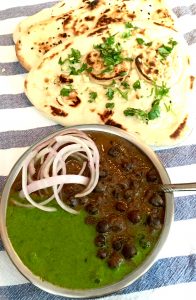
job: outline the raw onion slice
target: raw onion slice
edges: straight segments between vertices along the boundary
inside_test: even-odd
[[[94,189],[98,182],[99,176],[99,153],[96,145],[93,140],[80,130],[74,129],[69,129],[64,131],[59,135],[57,134],[50,139],[37,146],[27,157],[22,166],[22,191],[20,192],[20,196],[26,199],[30,204],[21,204],[25,207],[35,207],[42,210],[51,212],[56,210],[57,208],[45,206],[55,198],[58,204],[65,210],[74,214],[79,212],[73,209],[63,202],[59,195],[59,194],[62,189],[64,184],[78,184],[86,186],[83,191],[75,195],[75,197],[82,197],[88,195]],[[30,194],[50,187],[51,187],[54,193],[48,198],[38,203],[31,198]],[[81,168],[78,174],[67,174],[67,170],[66,166],[67,162],[70,157],[74,158],[81,164]],[[89,178],[82,175],[87,168],[88,168],[90,174]],[[14,203],[21,206],[16,200]]]

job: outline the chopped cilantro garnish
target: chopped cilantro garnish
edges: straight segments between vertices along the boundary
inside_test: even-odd
[[[152,44],[152,42],[147,42],[149,43],[145,43],[145,46],[150,47]]]
[[[62,65],[67,61],[69,62],[70,75],[78,75],[82,73],[84,71],[90,72],[92,71],[92,67],[87,67],[89,66],[85,63],[82,64],[80,68],[76,69],[74,65],[74,64],[79,63],[80,63],[81,55],[80,51],[76,49],[72,48],[71,49],[71,53],[69,54],[67,59],[63,60],[62,60],[61,56],[58,62],[61,66]]]
[[[128,28],[134,28],[134,27],[131,22],[127,22],[126,24],[125,22],[125,27]]]
[[[80,62],[81,54],[79,50],[72,48],[71,49],[71,54],[68,55],[68,59],[69,63],[74,64],[74,63],[78,63]]]
[[[104,43],[97,45],[94,46],[94,47],[97,51],[98,49],[102,58],[103,58],[104,64],[107,68],[105,69],[109,71],[113,70],[113,67],[118,64],[121,63],[124,59],[121,52],[122,50],[121,46],[119,43],[115,43],[115,37],[114,35],[112,36],[107,37]]]
[[[125,90],[121,90],[120,88],[116,87],[112,88],[108,88],[107,92],[106,93],[107,98],[108,96],[108,100],[112,100],[114,96],[114,93],[117,92],[121,95],[121,97],[127,100],[128,100],[128,92],[130,91],[126,90],[130,87],[128,83],[125,82],[121,84],[127,89]]]
[[[127,100],[128,100],[128,91],[126,90],[127,91],[123,91],[118,88],[116,88],[116,90],[121,96],[123,98]]]
[[[127,72],[125,71],[123,71],[119,73],[119,76],[123,76],[127,75]]]
[[[70,70],[70,75],[78,75],[85,71],[90,72],[92,71],[92,67],[88,68],[88,65],[85,63],[83,63],[81,67],[82,68],[76,69],[75,67],[71,66],[69,66]]]
[[[63,65],[66,61],[68,59],[62,60],[62,58],[60,56],[58,63],[58,64]]]
[[[171,53],[173,49],[177,44],[177,42],[172,39],[170,39],[168,43],[170,45],[168,46],[169,45],[164,45],[164,44],[160,47],[158,48],[158,52],[163,58],[163,59],[167,58],[167,56]]]
[[[89,94],[89,98],[88,102],[92,103],[93,102],[94,102],[97,97],[97,92],[90,92]]]
[[[60,91],[60,95],[63,96],[69,96],[69,95],[73,90],[73,88],[71,87],[69,88],[62,88]]]
[[[126,108],[128,109],[124,110],[124,115],[127,116],[136,116],[142,118],[143,120],[147,119],[147,114],[144,110],[132,108]]]
[[[136,42],[137,41],[139,45],[144,45],[148,47],[152,46],[152,42],[146,43],[145,42],[142,38],[136,38]]]
[[[111,100],[112,100],[114,96],[114,90],[112,88],[108,88],[107,93],[106,91],[106,95],[110,101]]]
[[[160,99],[160,101],[163,97],[168,96],[169,92],[170,89],[166,86],[164,82],[163,81],[162,86],[158,86],[155,84],[154,83],[155,97],[156,99]]]
[[[103,59],[104,65],[106,68],[101,72],[103,73],[110,72],[113,70],[114,66],[119,64],[123,62],[125,60],[129,60],[130,58],[123,57],[122,52],[122,48],[120,44],[121,43],[115,42],[115,35],[113,35],[106,38],[106,39],[103,43],[96,45],[94,45],[94,49],[98,50],[100,53],[101,58]]]
[[[177,45],[177,41],[176,41],[171,38],[168,43],[169,44],[173,47]]]
[[[139,45],[144,45],[148,47],[150,47],[152,44],[152,42],[145,43],[145,41],[141,38],[136,38],[137,41]]]
[[[115,105],[114,103],[106,103],[105,107],[108,109],[113,109]]]
[[[141,85],[139,80],[137,80],[133,85],[134,90],[141,89]]]
[[[130,85],[125,81],[124,80],[121,84],[125,89],[129,89],[130,87]]]
[[[163,82],[162,85],[163,86],[157,86],[155,83],[154,88],[151,92],[154,90],[154,100],[152,103],[150,111],[147,111],[130,107],[125,110],[124,111],[124,115],[127,116],[135,116],[142,119],[142,120],[147,122],[147,124],[149,120],[153,120],[159,117],[161,112],[160,111],[160,102],[165,98],[163,97],[168,97],[169,91],[169,90]]]
[[[151,91],[149,96],[146,97],[151,97],[153,94],[154,88],[151,88]]]
[[[148,119],[151,120],[153,120],[159,117],[160,115],[160,100],[159,99],[155,100],[152,104],[151,109],[148,113],[147,116],[148,114]]]
[[[141,45],[145,43],[145,41],[141,38],[136,38],[138,44]]]
[[[122,33],[121,37],[125,39],[130,37],[131,35],[130,29],[129,31],[126,31]]]
[[[116,84],[116,80],[115,82],[114,78],[109,86],[114,86]]]
[[[164,103],[165,108],[168,113],[171,109],[171,103],[168,104]]]

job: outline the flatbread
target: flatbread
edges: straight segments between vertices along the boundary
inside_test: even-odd
[[[189,130],[189,109],[194,92],[193,85],[194,78],[189,71],[190,60],[185,42],[179,34],[172,29],[167,28],[148,22],[133,21],[127,24],[111,24],[100,28],[98,34],[92,31],[80,36],[75,37],[67,43],[61,44],[46,53],[43,58],[29,73],[25,81],[25,93],[34,106],[46,116],[63,125],[68,126],[80,124],[105,124],[117,126],[127,131],[137,133],[147,144],[155,146],[164,146],[173,145],[181,141]],[[112,59],[103,55],[107,44],[110,52],[110,47],[118,52],[117,59],[114,52],[112,57],[118,61],[120,55],[120,60],[109,70],[110,63],[105,59]]]
[[[169,9],[165,3],[165,1],[159,0],[140,0],[136,1],[114,0],[96,0],[92,1],[84,0],[62,1],[51,8],[45,9],[36,14],[25,19],[18,25],[14,33],[13,38],[16,44],[16,54],[18,59],[25,69],[30,70],[44,54],[54,47],[65,42],[70,38],[76,37],[84,34],[88,31],[97,30],[97,35],[99,32],[99,28],[114,23],[116,24],[130,22],[138,20],[145,22],[148,21],[155,23],[161,27],[163,26],[175,29],[175,19],[174,15]]]

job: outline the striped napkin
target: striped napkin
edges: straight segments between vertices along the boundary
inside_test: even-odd
[[[25,17],[31,15],[44,8],[51,6],[54,2],[42,0],[10,0],[1,2],[0,9],[0,192],[11,168],[15,162],[30,145],[46,135],[62,127],[41,116],[28,101],[23,93],[23,82],[25,75],[25,71],[17,61],[12,40],[12,33],[17,23]],[[183,299],[191,300],[196,299],[196,194],[188,192],[175,194],[175,219],[169,237],[156,262],[147,273],[127,288],[103,299],[107,300],[158,300]],[[16,269],[10,261],[0,240],[0,300],[14,299],[27,300],[33,299],[50,300],[61,298],[42,291],[27,281]],[[184,143],[176,147],[157,151],[160,158],[167,169],[173,183],[196,181],[196,129],[194,129]],[[193,66],[196,71],[196,0],[172,0],[169,4],[178,18],[179,27],[189,45],[189,50],[193,57]],[[193,108],[194,119],[196,123],[196,102]]]

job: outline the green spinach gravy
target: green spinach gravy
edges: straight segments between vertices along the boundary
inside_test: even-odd
[[[10,194],[10,200],[7,210],[7,228],[9,237],[16,252],[24,264],[36,275],[42,279],[58,286],[73,289],[86,289],[102,287],[116,282],[122,279],[140,265],[153,248],[158,240],[164,221],[164,196],[151,189],[152,183],[161,182],[159,175],[153,165],[145,155],[133,145],[126,141],[113,135],[91,132],[90,136],[96,143],[99,150],[101,159],[100,166],[100,178],[97,186],[91,194],[76,201],[73,197],[81,187],[74,188],[74,185],[67,185],[64,189],[64,201],[69,205],[81,211],[77,216],[67,213],[54,203],[52,204],[58,209],[54,212],[47,212],[34,208],[19,207],[13,204],[12,200],[23,201],[18,197],[18,192],[21,188],[21,175],[16,180]],[[69,171],[77,172],[73,162],[72,160],[68,166]]]

